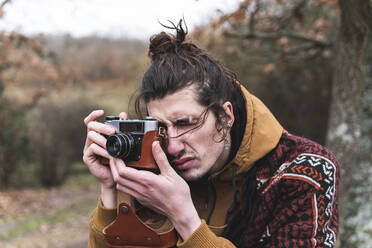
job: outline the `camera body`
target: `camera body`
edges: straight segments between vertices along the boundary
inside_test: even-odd
[[[115,116],[107,116],[105,123],[115,128],[116,133],[107,137],[106,147],[107,151],[111,156],[123,159],[123,160],[127,166],[134,167],[140,169],[145,169],[156,170],[158,168],[152,154],[152,143],[158,140],[163,148],[166,140],[166,132],[164,128],[159,126],[157,121],[151,117],[147,117],[143,120],[121,119]]]

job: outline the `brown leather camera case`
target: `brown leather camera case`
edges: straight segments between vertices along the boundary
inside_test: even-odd
[[[163,248],[175,246],[178,238],[175,230],[172,224],[166,217],[149,210],[151,214],[145,214],[148,218],[141,218],[136,214],[134,205],[133,198],[121,192],[118,195],[118,202],[120,202],[118,208],[118,214],[116,220],[104,229],[103,232],[106,238],[108,247],[115,248],[123,247],[127,248],[134,247],[138,248],[153,247]],[[145,212],[146,208],[144,208]]]

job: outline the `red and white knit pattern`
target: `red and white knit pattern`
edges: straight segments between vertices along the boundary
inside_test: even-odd
[[[338,224],[338,211],[337,198],[340,170],[338,163],[332,154],[327,149],[316,143],[300,137],[294,136],[284,132],[281,140],[271,157],[272,164],[261,164],[257,174],[262,200],[258,207],[258,211],[255,220],[255,226],[249,227],[245,234],[245,241],[246,247],[335,247]]]

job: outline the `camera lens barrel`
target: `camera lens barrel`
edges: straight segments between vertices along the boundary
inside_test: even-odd
[[[130,155],[133,149],[134,145],[134,138],[128,133],[119,133],[110,136],[107,138],[106,147],[107,151],[111,156],[124,159]]]

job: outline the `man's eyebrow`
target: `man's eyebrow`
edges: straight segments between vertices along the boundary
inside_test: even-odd
[[[177,119],[173,121],[172,122],[172,123],[183,122],[190,122],[197,121],[201,118],[199,117],[192,116],[188,116],[186,117],[182,117]]]

